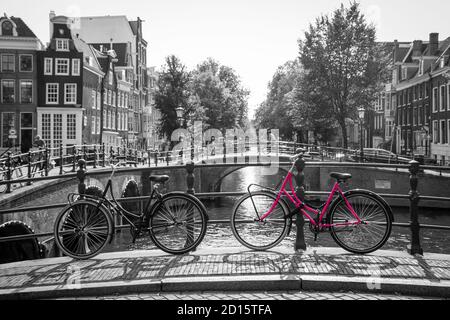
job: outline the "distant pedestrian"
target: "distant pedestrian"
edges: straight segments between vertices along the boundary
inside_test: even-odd
[[[41,139],[42,138],[38,135],[37,135],[34,140],[33,147],[39,148],[40,149],[44,149],[46,146],[45,141]]]

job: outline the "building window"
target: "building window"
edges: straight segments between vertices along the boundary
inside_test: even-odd
[[[448,139],[447,125],[447,121],[445,120],[441,120],[440,123],[440,143],[443,144],[447,144],[448,142],[447,137]]]
[[[93,110],[97,109],[96,98],[97,94],[96,96],[96,92],[97,91],[93,90],[91,92],[91,105]]]
[[[65,84],[64,87],[65,88],[64,93],[65,91],[64,99],[64,103],[67,104],[76,104],[77,102],[77,84]]]
[[[432,109],[433,113],[437,112],[438,110],[438,103],[439,97],[438,92],[438,88],[433,88],[433,92]]]
[[[20,65],[19,63],[19,68],[20,72],[32,72],[33,70],[33,56],[31,55],[20,55],[19,57]]]
[[[419,63],[419,67],[418,76],[424,75],[423,74],[424,64],[424,60],[421,60]]]
[[[51,58],[45,58],[44,63],[44,75],[52,75],[53,71],[53,59]]]
[[[11,54],[4,54],[2,55],[1,56],[1,71],[4,72],[15,72],[15,56]]]
[[[96,133],[96,118],[93,114],[91,117],[91,133],[94,134]]]
[[[106,128],[107,126],[107,119],[106,110],[103,110],[103,128]]]
[[[418,111],[418,125],[422,125],[423,123],[423,106],[419,106]]]
[[[16,114],[12,112],[3,112],[2,115],[2,127],[1,125],[2,131],[2,138],[1,147],[4,148],[12,147],[13,145],[9,138],[9,131],[16,128],[16,121],[15,116]]]
[[[450,112],[450,82],[447,86],[447,110],[449,110]]]
[[[2,23],[2,35],[5,36],[12,36],[14,35],[14,31],[13,33],[14,28],[12,22],[8,20],[7,20]]]
[[[47,83],[46,86],[46,104],[58,104],[59,102],[59,84],[55,83]]]
[[[69,59],[57,59],[59,58],[55,59],[55,72],[56,75],[69,75]]]
[[[406,67],[402,67],[401,72],[402,70],[402,80],[406,80],[407,78],[407,69]]]
[[[440,93],[439,106],[439,110],[441,111],[445,111],[445,85],[442,85],[440,88]]]
[[[58,147],[62,144],[63,136],[63,127],[62,114],[54,114],[53,117],[53,147]]]
[[[21,80],[20,83],[20,99],[21,103],[25,104],[32,103],[33,95],[33,81],[31,80]]]
[[[415,125],[415,127],[418,123],[418,111],[417,107],[414,107],[413,112],[413,125]]]
[[[436,121],[433,121],[433,141],[435,144],[438,143],[439,139],[439,134],[438,121],[434,120]]]
[[[67,117],[67,139],[70,140],[75,140],[76,138],[76,115],[74,114],[68,114]]]
[[[51,147],[51,114],[42,114],[42,138],[48,147]]]
[[[72,75],[75,76],[79,76],[80,74],[80,59],[73,59],[72,62]]]
[[[69,40],[67,39],[56,39],[56,51],[69,51]]]
[[[1,83],[1,97],[2,95],[1,101],[8,104],[16,102],[15,101],[15,81],[13,80],[2,80]]]

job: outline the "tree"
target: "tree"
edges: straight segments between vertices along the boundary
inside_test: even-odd
[[[348,147],[346,119],[357,119],[357,109],[361,107],[368,108],[373,100],[378,89],[378,73],[380,69],[377,54],[375,38],[376,32],[374,26],[367,23],[365,17],[360,11],[358,3],[352,2],[348,8],[341,5],[339,9],[335,10],[331,16],[322,16],[316,19],[315,23],[310,25],[303,41],[299,41],[300,59],[305,71],[303,84],[307,90],[302,90],[304,94],[303,100],[310,104],[310,108],[316,108],[327,112],[318,115],[323,119],[330,115],[336,120],[342,132],[344,148]]]
[[[248,103],[247,102],[249,92],[243,88],[240,79],[233,69],[222,65],[210,58],[197,66],[197,67],[192,73],[191,91],[197,98],[204,111],[206,126],[219,129],[229,129],[237,127],[243,127],[247,122]]]
[[[291,139],[295,129],[292,117],[292,111],[295,101],[292,92],[297,85],[297,81],[302,75],[302,69],[298,60],[288,61],[277,69],[271,81],[268,85],[268,93],[266,99],[255,112],[255,121],[257,128],[274,129],[279,129],[280,137],[287,139]]]
[[[158,130],[160,136],[170,137],[173,131],[180,127],[178,120],[176,111],[179,107],[183,108],[186,120],[188,114],[193,112],[195,108],[192,104],[191,94],[189,88],[190,76],[185,67],[176,56],[172,55],[166,58],[166,64],[162,67],[157,84],[157,90],[155,96],[155,106],[161,113],[160,124]]]

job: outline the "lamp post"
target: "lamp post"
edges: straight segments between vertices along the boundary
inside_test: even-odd
[[[364,147],[363,128],[363,124],[365,113],[365,109],[361,107],[361,108],[358,109],[358,115],[360,122],[360,162],[364,162]]]

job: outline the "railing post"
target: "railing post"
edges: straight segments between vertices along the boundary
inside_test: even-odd
[[[28,176],[27,174],[28,179],[31,179],[32,177],[32,153],[30,150],[28,153]],[[28,186],[32,185],[32,183],[33,182],[29,181],[27,183]]]
[[[78,192],[80,195],[84,195],[86,191],[86,186],[85,181],[87,169],[86,171],[86,162],[84,159],[80,159],[78,162],[79,169],[78,169],[77,173],[77,177],[79,181],[78,188]]]
[[[169,155],[170,151],[166,151],[166,162],[168,167],[170,163],[170,161],[169,158],[170,160]]]
[[[155,150],[154,153],[155,167],[159,166],[158,165],[158,150]]]
[[[95,144],[93,148],[94,154],[94,159],[93,168],[96,169],[97,167],[97,148]]]
[[[102,167],[105,167],[106,165],[105,160],[106,156],[105,145],[103,141],[101,148],[102,146]]]
[[[130,161],[130,168],[132,165],[132,149],[129,149],[128,152],[128,157],[127,161]]]
[[[63,175],[63,159],[64,161],[63,154],[63,146],[61,142],[59,150],[60,152],[60,169],[59,174],[62,175]]]
[[[87,149],[86,145],[83,145],[83,158],[86,162],[87,165],[87,153],[86,149]]]
[[[305,198],[305,194],[304,181],[305,181],[304,170],[306,163],[302,155],[295,161],[295,166],[298,172],[295,178],[297,186],[295,191],[298,198],[304,203]],[[297,231],[295,245],[295,250],[306,250],[306,246],[304,234],[304,229],[305,221],[302,213],[298,212],[296,216],[296,223]]]
[[[195,194],[195,190],[194,185],[195,179],[194,172],[195,166],[194,162],[191,161],[186,164],[187,178],[186,177],[187,186],[187,193],[193,195]]]
[[[6,164],[7,168],[7,175],[6,177],[8,182],[7,185],[6,193],[11,193],[11,179],[12,175],[11,166],[11,151],[8,151],[7,154]]]
[[[419,163],[413,160],[409,163],[410,165],[409,172],[410,170],[410,190],[409,194],[410,204],[410,215],[411,239],[411,243],[408,247],[408,252],[412,255],[416,254],[423,255],[423,250],[420,243],[420,226],[418,218],[418,204],[420,200],[420,195],[417,190],[418,182],[418,174],[420,167]]]
[[[111,162],[114,156],[114,151],[112,146],[110,146],[110,165],[111,163]]]
[[[138,165],[138,160],[139,162],[138,156],[138,152],[136,149],[134,152],[135,163],[135,167],[139,166]]]
[[[44,158],[45,164],[45,176],[48,177],[49,169],[48,171],[49,163],[49,148],[47,147],[46,146],[44,156],[45,160]]]
[[[72,172],[76,172],[77,154],[77,150],[76,146],[73,146],[73,150],[72,163]]]

